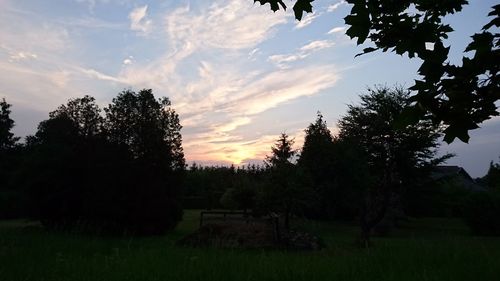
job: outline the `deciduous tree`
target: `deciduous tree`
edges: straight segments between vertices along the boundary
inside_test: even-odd
[[[416,171],[420,168],[438,163],[447,157],[435,158],[441,133],[440,128],[431,122],[423,120],[416,124],[397,128],[396,123],[398,117],[407,105],[409,92],[401,88],[390,89],[386,87],[379,87],[369,90],[368,94],[361,96],[361,105],[349,105],[348,112],[339,122],[340,131],[339,136],[341,140],[349,142],[359,147],[363,153],[374,183],[367,187],[363,195],[363,201],[361,213],[361,237],[360,242],[366,246],[369,242],[370,232],[384,217],[392,201],[398,198],[401,194],[401,190],[415,179]]]

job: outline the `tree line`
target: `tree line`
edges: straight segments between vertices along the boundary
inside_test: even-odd
[[[181,182],[185,165],[179,119],[168,98],[155,99],[151,89],[137,92],[127,90],[122,92],[102,111],[93,97],[87,96],[70,100],[49,114],[49,119],[40,122],[36,135],[28,136],[24,145],[16,145],[12,134],[6,134],[2,141],[2,194],[8,197],[3,200],[16,203],[10,210],[4,210],[3,217],[20,215],[39,220],[48,228],[72,229],[77,228],[108,233],[159,234],[173,228],[182,217],[182,209],[179,203]],[[10,131],[14,123],[8,118],[9,106],[3,100],[2,109],[3,131]]]
[[[49,119],[41,122],[35,135],[27,137],[23,145],[10,131],[15,123],[9,118],[9,105],[3,100],[1,120],[1,182],[2,217],[29,217],[40,220],[48,228],[95,230],[107,233],[160,234],[173,228],[182,217],[182,208],[242,209],[254,216],[264,216],[270,213],[280,214],[284,229],[290,229],[294,217],[322,220],[339,220],[358,221],[360,227],[359,244],[367,246],[373,233],[383,231],[405,216],[434,215],[439,216],[446,213],[443,209],[456,204],[468,203],[462,214],[480,232],[494,233],[490,226],[498,225],[497,198],[491,190],[498,190],[499,164],[491,163],[488,175],[482,180],[489,190],[473,196],[466,190],[433,185],[428,179],[434,168],[453,155],[436,156],[439,142],[443,135],[443,127],[429,120],[422,120],[414,124],[401,124],[400,116],[410,103],[408,91],[400,87],[391,88],[380,86],[366,90],[359,104],[349,105],[347,112],[338,122],[339,133],[334,136],[329,129],[321,113],[305,130],[305,139],[301,150],[294,149],[294,139],[284,132],[277,138],[263,164],[243,167],[205,167],[193,164],[187,168],[183,153],[180,121],[168,98],[155,99],[151,90],[122,92],[102,111],[91,96],[72,99],[49,114]],[[478,222],[477,215],[486,213],[479,208],[480,204],[491,205],[489,218]]]

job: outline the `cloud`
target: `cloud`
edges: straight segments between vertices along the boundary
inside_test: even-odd
[[[204,6],[201,12],[197,12],[189,6],[179,8],[166,16],[166,28],[170,38],[176,42],[188,42],[193,45],[196,49],[207,47],[223,49],[244,49],[251,48],[264,41],[273,35],[276,26],[287,22],[287,18],[279,14],[270,13],[267,9],[257,6],[252,6],[251,1],[231,0],[217,1],[206,8]]]
[[[107,4],[111,3],[121,5],[125,5],[132,1],[126,0],[76,0],[77,3],[86,4],[88,8],[89,12],[93,14],[98,3],[99,4]]]
[[[289,63],[297,61],[306,58],[314,52],[318,51],[322,49],[329,48],[333,46],[335,42],[328,40],[315,40],[299,48],[297,53],[293,54],[284,54],[272,55],[268,57],[269,61],[273,62],[277,67],[281,69],[285,69],[289,68]]]
[[[342,33],[347,29],[344,25],[344,27],[335,27],[331,29],[331,30],[327,32],[327,34],[331,34]]]
[[[298,21],[295,26],[295,29],[301,29],[311,24],[315,19],[321,15],[322,14],[319,14],[314,12],[309,14],[309,13],[304,16],[301,21]]]
[[[39,57],[35,54],[30,52],[25,52],[21,51],[10,55],[10,61],[14,61],[29,60],[36,59]]]
[[[252,115],[258,114],[282,104],[300,97],[309,96],[319,93],[322,90],[332,87],[338,78],[334,66],[315,66],[313,67],[308,67],[288,70],[284,70],[272,72],[260,79],[253,81],[243,91],[242,97],[225,106],[224,111],[239,112]]]
[[[80,68],[81,73],[82,73],[88,76],[88,77],[100,80],[107,81],[111,82],[122,83],[126,84],[127,82],[125,80],[109,75],[104,74],[94,69],[88,69]]]
[[[269,60],[274,63],[281,69],[285,69],[289,68],[288,62],[289,63],[293,62],[304,58],[308,56],[307,54],[303,53],[298,53],[300,54],[280,55],[273,55],[269,57]]]
[[[237,117],[229,122],[229,123],[224,124],[216,127],[215,130],[219,132],[229,132],[233,131],[237,128],[244,125],[248,124],[251,122],[251,118],[247,117]]]
[[[300,48],[300,51],[308,52],[321,50],[322,49],[328,48],[333,46],[335,44],[331,41],[327,40],[315,40],[317,41],[313,41]]]
[[[328,5],[327,12],[332,12],[336,10],[342,6],[347,4],[346,1],[342,0],[343,1],[340,1],[336,3],[329,6]]]
[[[240,164],[247,159],[262,158],[269,150],[273,140],[277,136],[259,136],[248,132],[248,130],[238,131],[241,127],[250,125],[254,118],[267,111],[284,104],[300,98],[316,95],[322,91],[331,87],[335,84],[339,77],[334,66],[313,66],[304,68],[274,71],[238,84],[235,89],[227,92],[220,93],[219,99],[209,107],[188,119],[189,124],[182,123],[189,130],[191,125],[208,128],[204,131],[186,135],[185,150],[190,160],[205,161],[212,159],[221,159],[230,163]],[[221,121],[214,121],[213,111],[224,116]],[[209,97],[194,104],[198,108],[208,102]],[[293,134],[300,134],[302,127]],[[281,126],[278,130],[284,130]],[[246,132],[246,136],[241,132]]]
[[[140,32],[140,33],[145,35],[149,34],[152,30],[152,20],[148,19],[147,18],[147,13],[148,5],[143,6],[135,8],[130,12],[129,16],[130,22],[131,20],[130,27],[131,30]]]
[[[252,61],[254,61],[258,58],[256,57],[261,54],[261,52],[259,48],[254,48],[253,50],[248,53],[248,59]]]
[[[125,65],[131,65],[133,62],[134,58],[133,56],[129,56],[123,60],[122,64]]]
[[[266,7],[253,6],[251,1],[231,0],[219,0],[214,2],[202,1],[186,6],[165,10],[162,16],[154,18],[155,37],[148,40],[164,44],[155,52],[149,53],[139,59],[127,55],[141,53],[141,41],[138,45],[117,43],[110,46],[117,54],[109,62],[82,60],[82,48],[74,48],[86,43],[88,33],[94,36],[96,27],[112,33],[128,27],[140,34],[152,33],[153,26],[148,5],[137,7],[129,13],[130,26],[125,23],[112,24],[91,18],[77,18],[63,26],[24,18],[0,18],[0,36],[1,40],[0,59],[3,55],[7,60],[0,60],[0,71],[7,74],[0,77],[0,94],[17,93],[18,87],[27,81],[34,82],[22,88],[22,94],[7,94],[8,99],[18,106],[33,107],[48,112],[71,97],[92,93],[102,105],[123,88],[152,88],[158,96],[166,95],[170,97],[176,110],[180,115],[183,128],[184,149],[188,160],[206,161],[215,159],[227,163],[240,163],[264,157],[284,124],[270,124],[266,132],[247,129],[256,126],[256,120],[276,108],[289,103],[318,94],[334,85],[338,79],[335,66],[313,64],[304,68],[290,69],[278,69],[266,60],[269,47],[264,43],[273,38],[279,28],[294,28],[286,24],[290,17],[282,14],[270,13]],[[275,55],[274,59],[290,62],[302,58],[331,45],[330,41],[318,40],[295,49],[298,54]],[[19,60],[9,64],[8,58],[17,54]],[[293,134],[303,130],[293,127],[289,133]],[[17,22],[18,27],[7,23]]]

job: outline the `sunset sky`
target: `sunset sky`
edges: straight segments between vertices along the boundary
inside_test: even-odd
[[[301,146],[305,127],[315,119],[317,110],[321,111],[335,134],[337,120],[346,112],[347,105],[358,102],[358,95],[366,92],[366,88],[378,84],[411,86],[420,62],[393,54],[378,52],[354,58],[366,46],[358,47],[345,34],[344,17],[351,9],[344,1],[314,1],[315,13],[309,14],[300,22],[295,21],[291,11],[274,13],[250,0],[147,1],[133,0],[0,0],[0,95],[13,105],[12,116],[16,123],[14,133],[19,136],[34,134],[38,123],[48,117],[48,112],[71,98],[92,94],[103,108],[123,89],[152,88],[157,97],[168,95],[181,118],[183,141],[187,161],[208,164],[241,164],[261,162],[280,133],[284,132],[295,137],[297,147]],[[473,131],[470,145],[456,141],[451,145],[443,144],[440,151],[457,153],[447,164],[463,166],[473,177],[484,176],[491,160],[499,162],[500,152],[500,117],[483,123],[483,128]],[[450,38],[452,62],[458,62],[470,36],[488,21],[486,15],[497,0],[472,0],[462,13],[446,19],[456,30]]]

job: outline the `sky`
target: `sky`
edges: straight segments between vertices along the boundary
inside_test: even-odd
[[[314,11],[299,22],[294,19],[292,10],[274,12],[250,0],[181,0],[177,1],[113,0],[0,0],[0,96],[13,105],[11,117],[17,122],[13,132],[20,137],[35,133],[38,122],[48,118],[48,113],[70,99],[88,94],[95,97],[101,107],[106,107],[121,90],[151,88],[157,97],[168,96],[180,116],[186,161],[203,164],[238,165],[261,163],[281,131],[295,138],[296,147],[301,148],[305,128],[316,119],[316,112],[320,110],[333,133],[337,132],[336,122],[346,113],[347,105],[359,102],[358,96],[374,85],[395,85],[412,86],[420,62],[390,53],[377,52],[355,58],[365,46],[358,46],[345,35],[344,18],[350,11],[349,5],[339,0],[315,0]],[[474,178],[486,174],[490,161],[500,161],[500,117],[482,123],[481,129],[472,130],[469,145],[458,141],[440,146],[440,153],[456,153],[447,164],[463,166]],[[450,61],[458,63],[471,36],[489,21],[486,16],[497,0],[471,0],[462,12],[444,19],[455,29],[447,42],[451,47]]]

